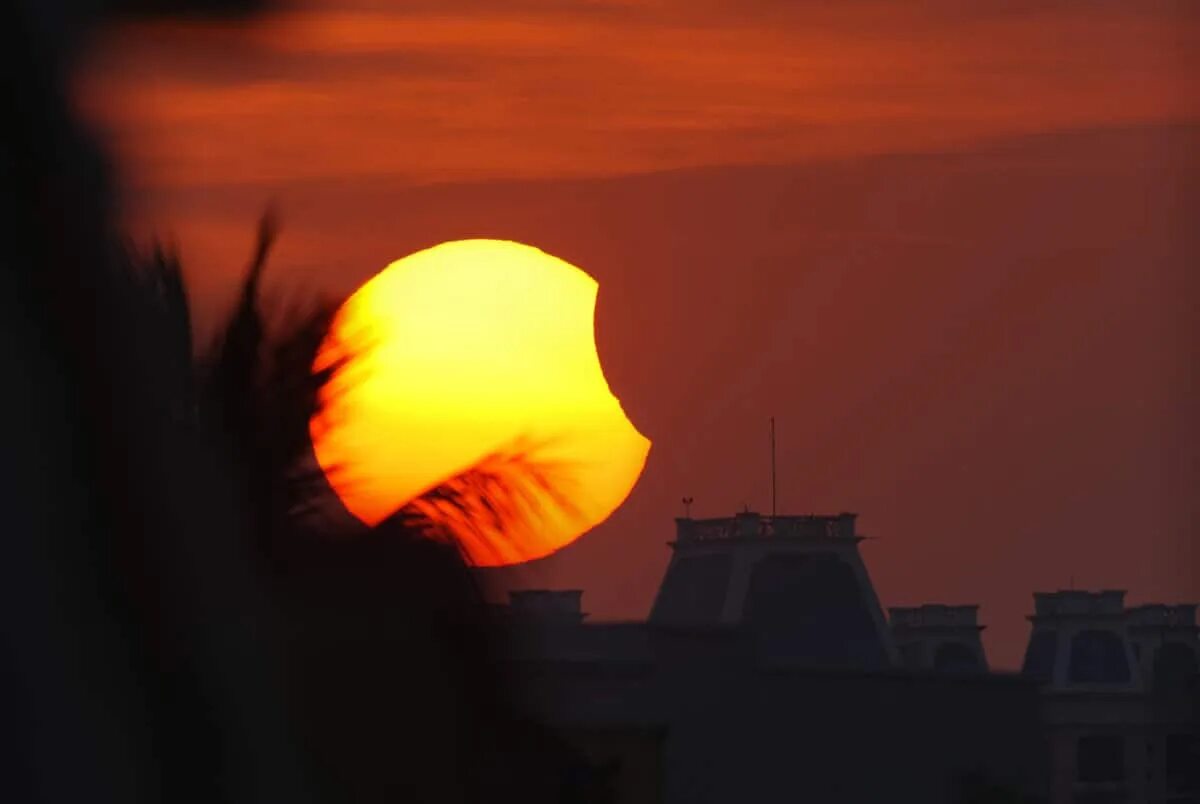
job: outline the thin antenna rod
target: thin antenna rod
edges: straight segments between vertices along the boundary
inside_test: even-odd
[[[777,502],[776,491],[777,487],[776,478],[776,459],[775,436],[775,420],[772,416],[770,419],[770,440],[771,462],[771,496],[772,506],[771,513],[774,518],[777,514]]]

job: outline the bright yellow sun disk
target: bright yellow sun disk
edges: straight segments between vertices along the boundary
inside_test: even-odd
[[[526,528],[514,527],[500,535],[501,549],[463,545],[476,565],[506,564],[541,557],[557,550],[608,517],[627,497],[643,468],[650,444],[630,423],[608,387],[595,347],[593,319],[598,283],[581,270],[535,248],[508,241],[470,240],[445,243],[398,260],[361,287],[340,310],[318,360],[318,367],[345,354],[353,356],[324,391],[325,411],[311,424],[316,455],[347,508],[366,523],[375,524],[415,498],[491,455],[519,449],[541,465],[554,467],[550,475],[554,494],[543,494],[544,515]],[[570,500],[572,512],[552,504],[555,494]]]

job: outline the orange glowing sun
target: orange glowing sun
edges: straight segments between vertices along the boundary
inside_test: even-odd
[[[317,359],[317,368],[345,360],[323,392],[322,412],[310,423],[316,457],[347,509],[370,525],[475,467],[505,465],[506,459],[519,455],[518,467],[536,467],[536,482],[524,483],[522,516],[509,518],[502,527],[458,539],[469,561],[480,566],[510,564],[547,556],[606,519],[626,498],[642,471],[651,444],[631,425],[605,379],[594,342],[593,317],[598,285],[586,272],[535,248],[510,241],[469,240],[444,243],[397,260],[362,286],[339,311]]]

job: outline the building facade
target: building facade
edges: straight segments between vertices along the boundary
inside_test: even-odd
[[[928,620],[889,627],[860,553],[854,515],[767,517],[748,511],[726,519],[677,519],[672,557],[646,623],[591,623],[584,620],[578,590],[517,595],[505,615],[511,629],[509,658],[525,688],[524,703],[530,714],[569,735],[601,771],[611,774],[612,800],[624,802],[830,802],[881,801],[932,804],[978,800],[979,789],[1010,801],[1037,800],[1047,781],[1037,682],[1017,674],[987,674],[973,609],[923,608]],[[932,645],[933,663],[908,665],[897,650],[897,638],[907,644],[914,635]],[[974,663],[949,649],[939,664],[933,635],[939,626],[963,642]]]
[[[984,627],[978,623],[978,605],[924,604],[916,607],[889,607],[889,624],[902,662],[906,667],[947,673],[960,672],[985,672],[988,667],[981,637]]]
[[[767,517],[745,510],[731,518],[677,520],[672,555],[647,622],[587,623],[580,590],[513,592],[504,616],[511,629],[510,653],[530,713],[567,734],[611,782],[612,802],[665,802],[1047,802],[1051,804],[1200,804],[1200,648],[1195,605],[1126,605],[1123,590],[1036,592],[1029,642],[1020,674],[989,672],[976,606],[937,603],[889,608],[885,618],[861,554],[855,515]]]
[[[1200,746],[1196,680],[1200,656],[1194,605],[1168,606],[1160,604],[1125,607],[1123,590],[1086,591],[1067,590],[1036,595],[1030,636],[1022,672],[1042,685],[1042,716],[1046,729],[1052,770],[1047,798],[1055,804],[1200,804]]]

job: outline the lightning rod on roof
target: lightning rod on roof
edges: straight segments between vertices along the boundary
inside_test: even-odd
[[[775,426],[775,417],[770,417],[770,451],[771,473],[771,514],[774,518],[777,514],[777,500],[776,493],[777,489],[776,472]]]

